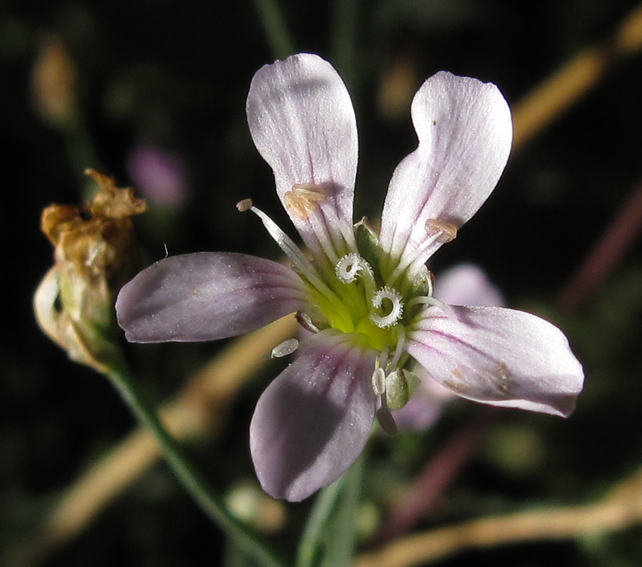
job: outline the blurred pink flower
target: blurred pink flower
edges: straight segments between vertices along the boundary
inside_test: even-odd
[[[409,391],[414,363],[418,363],[430,377],[462,397],[490,404],[568,416],[583,383],[583,372],[560,329],[531,314],[495,307],[448,307],[432,296],[431,277],[424,263],[478,210],[498,182],[510,152],[512,126],[508,105],[495,85],[440,72],[427,80],[415,95],[411,111],[420,146],[395,169],[383,210],[379,237],[362,222],[353,226],[353,196],[357,165],[357,135],[355,115],[347,90],[332,65],[315,55],[300,54],[261,68],[253,78],[246,107],[251,135],[259,152],[273,169],[279,197],[312,256],[312,262],[270,218],[247,199],[238,204],[239,210],[252,210],[292,262],[292,267],[241,254],[201,253],[167,258],[147,268],[122,289],[116,303],[119,321],[130,341],[145,342],[214,340],[250,331],[292,311],[313,336],[303,341],[294,361],[271,383],[259,399],[250,428],[250,448],[257,475],[266,493],[296,502],[338,479],[360,454],[369,438],[376,413],[383,428],[392,433],[397,428],[388,408],[401,406]]]
[[[130,151],[126,161],[127,170],[135,186],[145,198],[157,204],[168,206],[177,206],[183,204],[187,198],[189,189],[186,168],[184,160],[175,154],[151,145],[142,145],[134,148]]]

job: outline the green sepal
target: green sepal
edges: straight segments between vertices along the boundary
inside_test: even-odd
[[[367,218],[363,217],[359,222],[355,224],[356,243],[359,254],[368,262],[372,269],[376,281],[382,285],[380,272],[381,258],[383,254],[377,235],[367,224]]]

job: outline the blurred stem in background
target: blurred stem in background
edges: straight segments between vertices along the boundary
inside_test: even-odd
[[[102,170],[92,139],[86,125],[81,103],[81,84],[75,64],[66,46],[59,37],[47,36],[41,39],[38,57],[33,68],[31,78],[31,92],[33,105],[40,116],[48,125],[58,131],[63,138],[73,173],[77,176],[78,186],[83,188],[82,195],[85,200],[91,200],[95,193],[95,186],[83,172],[88,168]]]
[[[558,303],[561,309],[568,313],[574,313],[580,310],[606,280],[642,231],[642,180],[621,210],[612,221],[584,261],[560,292],[558,298]]]
[[[366,455],[362,454],[355,464],[336,482],[320,491],[310,512],[299,542],[295,567],[313,567],[318,564],[327,567],[353,567],[361,488],[363,483]],[[323,560],[319,563],[319,555]]]
[[[333,22],[331,38],[332,42],[330,49],[330,59],[355,99],[359,96],[356,73],[357,45],[359,6],[358,0],[335,0],[334,5]]]
[[[254,0],[261,23],[264,30],[269,47],[273,55],[277,59],[284,59],[290,55],[295,53],[295,47],[278,0]]]
[[[464,551],[527,542],[559,540],[587,536],[624,529],[642,521],[642,471],[638,471],[613,487],[605,497],[587,505],[542,508],[538,510],[474,520],[455,525],[414,534],[397,539],[384,547],[360,556],[355,563],[356,567],[413,567],[435,562]]]
[[[607,41],[599,45],[586,48],[538,86],[517,105],[513,113],[514,129],[513,147],[517,149],[559,117],[582,97],[596,86],[619,59],[639,52],[642,47],[642,5],[640,5],[622,22],[612,37]]]

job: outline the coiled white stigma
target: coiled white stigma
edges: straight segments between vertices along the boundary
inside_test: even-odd
[[[358,253],[351,253],[340,258],[335,267],[335,272],[338,279],[343,283],[353,283],[357,277],[364,269],[367,263]]]
[[[389,328],[397,323],[401,318],[403,314],[403,304],[401,294],[392,288],[386,286],[375,293],[372,297],[371,304],[374,310],[370,314],[370,318],[374,324],[381,328]],[[384,310],[388,313],[382,316],[379,312]]]

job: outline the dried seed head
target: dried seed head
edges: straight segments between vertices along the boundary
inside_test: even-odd
[[[42,329],[75,360],[91,366],[102,372],[119,354],[113,309],[114,297],[123,282],[130,278],[134,262],[133,229],[131,217],[146,211],[146,202],[133,196],[133,189],[117,189],[112,179],[93,170],[86,170],[100,188],[91,204],[86,206],[52,205],[43,210],[41,225],[43,231],[55,247],[55,264],[38,288],[34,300],[35,313]]]

